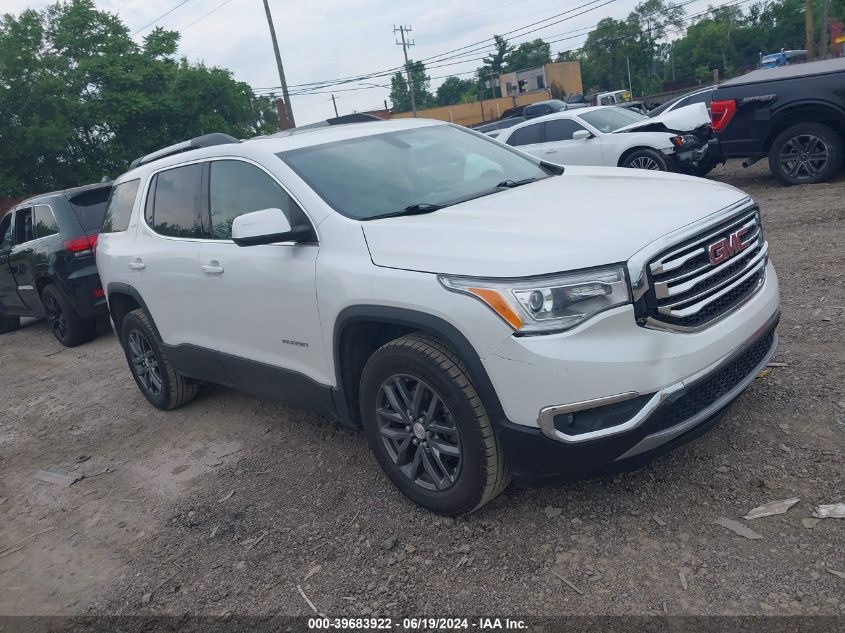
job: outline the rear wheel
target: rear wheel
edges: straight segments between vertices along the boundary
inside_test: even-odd
[[[86,319],[79,315],[56,287],[52,284],[45,286],[41,296],[47,319],[53,334],[59,342],[68,347],[73,347],[92,340],[96,336],[97,324],[96,319]]]
[[[460,359],[438,338],[422,334],[411,334],[387,343],[374,353],[365,366],[360,385],[362,419],[368,442],[383,470],[404,495],[421,506],[439,514],[458,515],[470,512],[486,504],[506,488],[510,480],[502,452],[485,409]]]
[[[843,142],[834,130],[825,125],[813,123],[806,123],[792,126],[780,134],[773,142],[768,156],[770,171],[777,179],[787,185],[820,183],[831,179],[841,167],[843,156]]]
[[[160,340],[150,322],[149,318],[143,310],[138,309],[131,312],[123,319],[121,341],[131,372],[140,391],[153,406],[163,410],[173,409],[189,402],[195,398],[198,390],[198,383],[177,373],[166,356],[160,344]]]
[[[621,166],[627,168],[643,169],[648,170],[665,171],[669,170],[668,162],[662,153],[648,148],[643,148],[634,151],[624,159]]]
[[[5,334],[16,330],[20,328],[20,317],[7,317],[3,316],[5,317],[0,317],[0,334]]]

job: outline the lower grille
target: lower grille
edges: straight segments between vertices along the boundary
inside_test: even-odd
[[[774,328],[737,358],[714,374],[694,384],[677,398],[662,406],[653,416],[654,425],[652,432],[665,430],[692,417],[713,404],[739,384],[745,378],[761,363],[773,345],[775,333]]]

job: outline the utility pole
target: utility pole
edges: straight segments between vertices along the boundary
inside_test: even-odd
[[[634,95],[632,86],[631,75],[629,58],[626,54],[626,60],[628,77],[629,85],[629,93],[630,91],[631,98],[633,101]]]
[[[830,38],[828,32],[829,8],[830,0],[822,0],[822,11],[821,28],[818,53],[820,57],[827,58],[830,51]]]
[[[397,41],[396,44],[402,46],[405,61],[405,65],[413,117],[417,118],[417,114],[414,91],[414,86],[412,81],[411,70],[406,47],[415,45],[413,40],[406,40],[405,33],[410,33],[412,30],[410,26],[405,26],[401,25],[397,28],[394,24],[394,34],[398,31],[400,34],[401,42]]]
[[[295,123],[289,94],[280,53],[273,21],[268,2],[268,0],[263,0],[266,15],[270,31],[276,62],[284,98],[285,110],[288,120],[291,126],[295,127]]]
[[[807,59],[812,61],[815,57],[814,45],[815,41],[814,34],[813,8],[814,0],[805,0],[805,17],[806,39]]]
[[[333,93],[331,97],[334,108],[335,116],[337,117],[339,116],[336,104],[335,96]]]

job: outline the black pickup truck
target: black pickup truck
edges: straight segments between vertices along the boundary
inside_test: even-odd
[[[711,106],[712,127],[717,137],[710,142],[709,152],[723,161],[728,158],[746,158],[746,166],[768,156],[771,173],[785,184],[809,184],[827,181],[835,175],[842,164],[845,141],[845,57],[769,69],[760,69],[720,84],[713,94]]]

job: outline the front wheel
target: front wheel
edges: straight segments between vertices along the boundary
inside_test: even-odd
[[[644,148],[635,151],[625,157],[621,166],[625,168],[630,168],[661,171],[669,171],[668,161],[662,153],[652,149]]]
[[[52,332],[56,339],[63,345],[67,347],[73,347],[92,340],[96,336],[97,324],[96,319],[87,319],[78,314],[64,296],[53,284],[45,286],[41,296],[46,316]]]
[[[198,390],[198,383],[177,373],[163,351],[159,338],[146,313],[140,309],[135,309],[124,318],[121,335],[121,342],[133,377],[138,387],[147,400],[157,408],[164,410],[174,409],[194,399]]]
[[[831,179],[841,167],[843,156],[843,142],[834,130],[825,125],[812,123],[795,125],[782,132],[773,142],[768,156],[770,171],[779,180],[787,185],[820,183]]]
[[[439,514],[456,515],[468,513],[488,503],[506,488],[510,479],[502,452],[485,409],[460,359],[440,339],[418,333],[401,337],[386,344],[374,353],[365,366],[360,384],[361,415],[368,443],[385,473],[404,495],[419,505]]]

